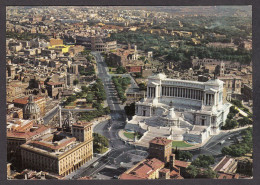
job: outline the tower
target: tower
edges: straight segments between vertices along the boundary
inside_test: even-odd
[[[224,76],[225,72],[225,63],[222,61],[221,60],[220,67],[220,76]]]

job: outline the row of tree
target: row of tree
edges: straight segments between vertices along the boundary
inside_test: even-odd
[[[113,82],[117,91],[117,93],[119,97],[123,104],[127,99],[125,95],[125,92],[127,88],[128,85],[131,84],[131,79],[128,77],[123,77],[113,76],[112,79]]]
[[[242,131],[242,141],[240,143],[234,144],[231,145],[226,147],[222,148],[221,152],[225,155],[229,155],[235,157],[239,157],[243,156],[248,153],[252,152],[253,147],[252,134],[252,128],[250,127],[245,130]]]

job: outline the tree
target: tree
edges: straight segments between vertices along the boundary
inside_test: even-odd
[[[199,171],[196,166],[192,165],[188,166],[188,168],[186,170],[186,171],[190,176],[191,178],[195,178],[198,174]]]
[[[215,75],[219,75],[220,73],[220,66],[218,64],[215,68]]]
[[[135,115],[135,103],[131,103],[130,105],[126,105],[124,108],[126,115],[131,118],[131,117]]]
[[[88,95],[87,93],[86,102],[89,103],[93,103],[93,95],[89,93]]]
[[[84,93],[88,92],[88,88],[85,86],[81,86],[82,92],[86,92]]]
[[[191,160],[193,156],[190,152],[186,151],[180,151],[179,155],[179,159],[178,160],[186,161]]]
[[[74,86],[78,84],[79,82],[77,79],[73,81],[73,84]]]
[[[93,133],[93,149],[95,153],[102,153],[103,150],[109,146],[109,143],[107,138],[97,133]]]
[[[211,165],[214,164],[215,160],[213,156],[203,155],[199,155],[198,158],[197,158],[190,164],[195,166],[198,167],[207,168]]]
[[[140,83],[139,86],[139,88],[142,92],[142,90],[146,90],[147,88],[147,87],[144,83]]]
[[[138,72],[139,73],[135,73],[136,78],[142,78],[142,73]]]
[[[248,117],[244,117],[240,119],[239,118],[238,122],[240,126],[251,125],[252,123],[252,119],[251,121]]]
[[[116,73],[119,74],[123,74],[127,72],[125,68],[121,66],[120,66],[116,69]]]
[[[209,178],[212,179],[217,177],[217,173],[210,168],[206,168],[208,169],[203,171],[203,175],[205,178]]]
[[[236,106],[231,106],[230,109],[230,113],[235,114],[237,114],[239,111],[234,107]]]

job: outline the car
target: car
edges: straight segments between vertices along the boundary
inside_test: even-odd
[[[225,140],[223,140],[218,143],[221,145],[225,143]]]
[[[112,179],[118,179],[120,177],[116,175],[112,177],[114,178]]]
[[[93,168],[96,167],[99,163],[100,162],[96,162],[90,166]]]

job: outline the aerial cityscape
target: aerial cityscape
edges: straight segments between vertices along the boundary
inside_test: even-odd
[[[252,6],[95,6],[7,6],[6,11],[6,93],[7,179],[40,180],[58,179],[63,180],[104,180],[113,179],[123,180],[170,179],[253,179],[253,141],[252,131],[253,127],[252,66]]]

